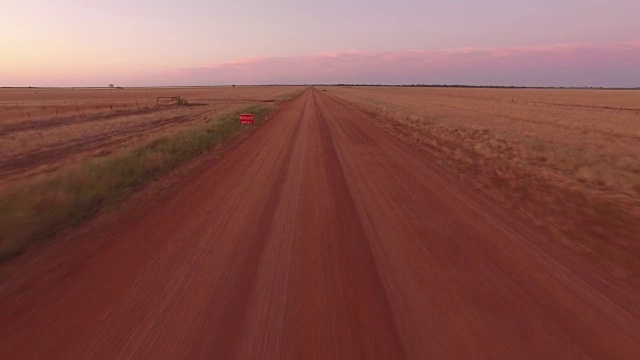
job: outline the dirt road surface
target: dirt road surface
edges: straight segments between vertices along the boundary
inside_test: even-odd
[[[250,137],[192,178],[155,207],[117,227],[68,240],[63,247],[65,257],[49,255],[46,249],[25,254],[0,268],[0,359],[57,358],[309,359],[541,358],[640,358],[640,312],[637,289],[615,287],[573,254],[563,252],[543,230],[521,222],[457,181],[447,173],[349,107],[322,92],[312,88],[290,102]]]

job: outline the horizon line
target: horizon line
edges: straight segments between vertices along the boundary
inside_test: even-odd
[[[477,85],[455,84],[391,84],[343,83],[316,83],[282,84],[274,83],[272,84],[243,84],[239,85],[235,84],[201,85],[161,85],[139,86],[118,86],[114,87],[104,86],[0,86],[0,89],[100,89],[117,91],[123,89],[167,88],[198,88],[221,87],[257,87],[280,86],[294,87],[299,86],[315,87],[318,86],[328,86],[343,87],[347,86],[366,87],[422,87],[445,88],[483,88],[506,89],[574,89],[578,90],[582,89],[605,90],[640,90],[640,86],[632,87],[616,87],[594,86],[532,86],[510,85]]]

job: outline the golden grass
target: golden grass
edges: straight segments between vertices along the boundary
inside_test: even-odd
[[[461,176],[466,181],[553,233],[563,243],[599,261],[620,276],[630,278],[640,273],[640,91],[548,90],[458,89],[369,87],[327,87],[327,93],[336,96],[370,114],[385,129],[426,150],[439,162]]]
[[[88,158],[105,156],[112,152],[160,137],[203,122],[206,118],[219,115],[245,107],[249,104],[262,103],[269,104],[291,96],[303,88],[297,87],[214,87],[210,88],[184,88],[136,89],[115,90],[107,89],[0,89],[0,188],[3,182],[16,181],[42,173],[60,169]],[[188,106],[168,105],[155,106],[156,96],[179,95],[188,102]],[[37,112],[32,110],[31,118],[27,119],[24,114],[36,104],[41,110]],[[63,105],[75,109],[70,113],[64,113]],[[109,104],[117,104],[111,111]],[[126,108],[122,107],[123,102],[130,105]],[[81,109],[77,114],[75,108]]]

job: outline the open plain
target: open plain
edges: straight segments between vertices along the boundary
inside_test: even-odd
[[[359,358],[532,358],[638,358],[640,354],[640,288],[638,282],[638,158],[640,126],[636,92],[604,92],[328,87],[308,90],[279,104],[279,110],[251,134],[151,198],[147,207],[127,207],[89,222],[51,242],[40,245],[0,265],[0,358],[243,358],[258,359]],[[264,88],[256,98],[269,99],[291,89]],[[5,129],[29,122],[24,119],[0,124]]]
[[[640,91],[629,90],[531,89],[470,89],[363,87],[334,87],[327,90],[366,114],[380,126],[420,150],[434,161],[448,168],[467,183],[534,223],[551,231],[557,241],[594,261],[612,273],[622,282],[633,282],[640,287]]]
[[[101,157],[205,121],[216,116],[258,103],[272,103],[300,89],[295,87],[227,87],[178,88],[76,89],[50,89],[44,88],[0,89],[0,182],[28,177],[62,168],[90,157]],[[179,106],[175,101],[163,99],[158,103],[158,97],[180,97],[188,103]]]

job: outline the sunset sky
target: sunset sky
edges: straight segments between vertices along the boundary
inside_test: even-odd
[[[295,83],[444,84],[550,86],[640,86],[640,0],[472,0],[326,1],[242,0],[233,1],[159,0],[122,1],[21,0],[3,2],[0,8],[0,86],[104,86],[110,83],[123,86]]]

